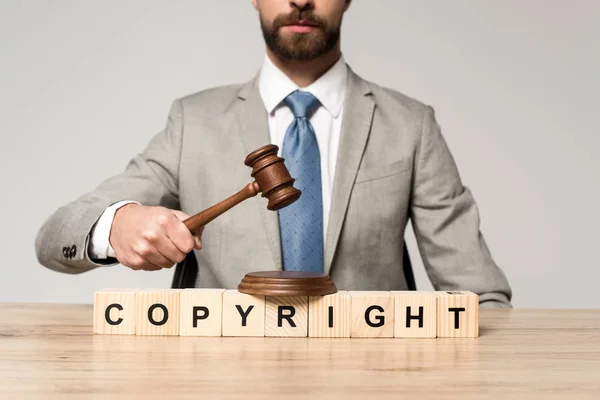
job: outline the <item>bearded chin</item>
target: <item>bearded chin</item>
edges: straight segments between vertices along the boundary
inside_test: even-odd
[[[295,61],[310,61],[318,58],[328,53],[335,48],[340,36],[340,28],[323,28],[317,29],[310,33],[295,33],[284,37],[280,33],[279,29],[271,27],[261,19],[261,26],[263,37],[268,48],[276,55],[284,59]]]

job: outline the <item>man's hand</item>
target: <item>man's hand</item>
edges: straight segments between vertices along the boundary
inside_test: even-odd
[[[192,234],[182,221],[190,217],[186,214],[180,211],[168,209],[164,207],[144,206],[132,203],[119,208],[115,214],[112,225],[109,241],[114,250],[116,257],[120,263],[134,270],[143,270],[152,271],[172,267],[177,263],[183,261],[186,255],[195,248],[201,249],[201,236],[203,228]]]

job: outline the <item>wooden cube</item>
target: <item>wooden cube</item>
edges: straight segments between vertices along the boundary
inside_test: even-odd
[[[180,295],[181,289],[144,289],[136,292],[137,316],[137,335],[160,336],[175,336],[179,335],[179,329]]]
[[[180,294],[180,323],[179,332],[180,336],[221,336],[222,330],[222,306],[224,289],[209,289],[185,289]]]
[[[323,296],[310,296],[308,307],[309,311],[308,326],[308,337],[317,337],[346,338],[350,337],[350,331],[352,319],[351,297],[348,291],[338,291],[337,293]]]
[[[308,296],[294,297],[278,297],[266,296],[266,303],[265,326],[265,336],[284,337],[306,337],[308,333]]]
[[[436,292],[414,291],[391,291],[394,298],[395,320],[394,337],[401,338],[436,338],[437,334],[437,297]]]
[[[381,291],[350,291],[352,312],[351,337],[366,337],[389,338],[394,337],[394,298],[391,292]]]
[[[94,293],[94,307],[93,334],[126,335],[135,335],[136,331],[136,293],[139,289],[117,288],[112,289],[102,289]]]
[[[264,336],[265,328],[265,296],[258,296],[241,293],[236,290],[226,290],[223,295],[222,332],[222,336]]]
[[[437,324],[437,337],[461,337],[474,338],[479,336],[479,323],[478,319],[479,313],[479,296],[469,291],[449,291],[447,292],[436,292],[438,313]]]

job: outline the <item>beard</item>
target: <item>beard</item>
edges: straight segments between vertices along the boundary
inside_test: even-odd
[[[310,10],[302,11],[296,9],[289,14],[284,15],[280,15],[270,24],[260,18],[262,33],[267,46],[273,53],[282,58],[295,61],[310,61],[318,58],[330,52],[336,45],[340,37],[340,27],[341,23],[336,26],[332,26],[327,20],[316,16]],[[311,32],[305,33],[291,33],[285,36],[281,34],[281,28],[287,25],[293,24],[300,20],[302,20],[314,26]]]

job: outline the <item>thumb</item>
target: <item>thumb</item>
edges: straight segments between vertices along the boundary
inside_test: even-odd
[[[189,218],[190,216],[186,213],[179,210],[171,210],[172,213],[181,221],[183,221]]]
[[[201,226],[197,231],[193,232],[192,231],[196,244],[195,248],[196,247],[197,249],[201,249],[202,245],[201,239],[202,233],[204,229],[204,226]],[[176,217],[181,221],[183,221],[189,218],[190,217],[187,213],[177,210],[171,210]]]

